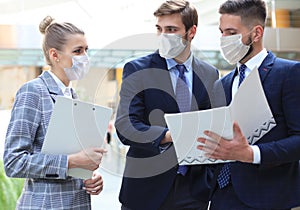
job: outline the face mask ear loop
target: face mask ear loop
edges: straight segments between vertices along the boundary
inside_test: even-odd
[[[192,42],[189,42],[187,34],[188,34],[190,29],[192,28],[190,27],[184,34],[182,37],[186,37],[186,39],[184,38],[182,38],[186,44],[184,44],[187,48],[187,45],[191,43]],[[192,40],[194,38],[193,36]]]
[[[248,44],[245,45],[250,47],[254,42],[252,38],[250,36],[251,40],[250,41],[252,41]],[[247,39],[249,40],[249,38]]]
[[[253,32],[254,28],[254,26],[250,31],[245,34],[247,36]],[[254,43],[254,42],[252,38],[251,39],[251,43],[249,44],[245,44],[243,45],[250,46]],[[244,36],[242,33],[242,40]],[[248,40],[249,40],[249,39],[248,38]]]
[[[187,47],[189,43],[188,39],[182,38],[181,39],[181,43],[184,47],[185,45],[184,49],[184,51]],[[188,31],[183,35],[187,37],[185,38],[189,38],[185,35],[187,35]]]

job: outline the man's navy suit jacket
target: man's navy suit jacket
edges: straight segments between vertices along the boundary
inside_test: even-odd
[[[119,138],[125,144],[130,146],[127,156],[125,169],[119,198],[122,204],[128,208],[135,210],[153,210],[158,209],[163,202],[171,188],[177,172],[178,165],[175,151],[173,146],[169,147],[165,152],[161,153],[158,146],[168,129],[164,117],[164,113],[178,113],[179,109],[176,102],[169,71],[167,69],[166,61],[157,52],[126,63],[124,67],[122,87],[120,93],[120,102],[115,124]],[[218,78],[218,72],[215,68],[208,64],[193,57],[192,67],[193,71],[192,106],[191,110],[201,110],[211,108],[210,98],[213,84]],[[208,202],[211,186],[212,173],[208,167],[204,166],[192,166],[188,177],[191,189],[196,199]]]
[[[261,152],[261,164],[251,164],[236,162],[231,164],[231,177],[234,190],[241,201],[250,206],[261,209],[285,209],[297,206],[300,206],[300,168],[299,164],[300,154],[300,64],[299,62],[282,59],[276,57],[270,51],[264,60],[258,70],[262,84],[267,100],[276,122],[276,126],[255,143],[259,148]],[[232,97],[232,88],[233,80],[237,72],[233,71],[215,83],[214,93],[213,106],[217,107],[230,104]]]

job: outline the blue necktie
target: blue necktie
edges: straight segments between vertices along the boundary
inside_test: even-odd
[[[217,179],[218,184],[221,189],[225,187],[229,184],[230,178],[230,163],[226,163],[221,169]]]
[[[186,70],[185,66],[183,64],[180,64],[176,65],[177,70],[178,68],[179,74],[178,78],[177,80],[175,93],[176,95],[176,99],[180,112],[185,112],[190,111],[191,108],[190,95],[188,87],[186,83],[186,78],[184,74]]]
[[[245,64],[242,64],[239,69],[239,80],[238,87],[239,87],[241,83],[242,83],[245,78],[245,72],[246,68],[247,68]]]
[[[190,95],[188,87],[186,83],[186,78],[184,74],[186,70],[185,66],[183,64],[180,64],[176,65],[177,70],[178,68],[179,74],[177,81],[175,93],[176,95],[176,99],[180,112],[185,112],[190,111],[191,107]],[[179,165],[179,167],[177,173],[178,173],[184,176],[186,173],[188,169],[189,168],[185,165]]]
[[[225,187],[229,184],[230,180],[230,163],[226,163],[221,169],[217,179],[219,186],[221,189]],[[242,83],[245,78],[245,72],[246,68],[247,68],[245,64],[242,64],[239,69],[239,80],[238,87]]]

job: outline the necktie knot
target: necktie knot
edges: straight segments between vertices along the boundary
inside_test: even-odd
[[[239,69],[239,72],[245,72],[245,71],[247,67],[245,64],[242,64]]]
[[[186,70],[186,67],[182,64],[177,64],[176,67],[179,72],[179,77],[182,78],[184,77],[184,74]]]
[[[181,79],[186,83],[186,79],[184,74],[187,70],[185,66],[186,65],[181,64],[177,64],[176,67],[179,73],[179,76],[177,76]]]

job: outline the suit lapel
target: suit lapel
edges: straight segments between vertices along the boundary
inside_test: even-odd
[[[161,84],[163,85],[160,87],[162,90],[170,95],[172,99],[176,100],[176,98],[173,87],[171,79],[169,70],[167,69],[167,65],[165,59],[161,57],[160,57],[158,53],[154,53],[152,58],[151,61],[151,68],[156,69],[158,74],[156,75],[151,75],[151,77],[155,77],[154,83],[155,81],[156,83],[156,85],[154,86]],[[177,110],[178,113],[179,111],[177,106],[172,100],[171,102],[170,97],[166,97],[162,99],[164,100],[165,106],[170,108],[170,110]]]
[[[226,105],[229,105],[230,101],[231,103],[232,97],[232,87],[234,78],[237,74],[237,67],[236,69],[229,73],[230,74],[226,77],[224,77],[223,82],[223,87],[225,92],[226,98]]]
[[[201,78],[205,78],[205,76],[202,70],[198,64],[196,64],[196,61],[193,57],[192,65],[193,75],[193,79],[192,96],[191,107],[191,111],[194,111],[199,110],[198,105],[198,100],[199,102],[201,101],[200,97],[201,93],[199,92],[204,91],[201,89],[204,89],[200,86],[201,82]]]
[[[266,57],[261,65],[258,69],[260,76],[261,82],[263,83],[266,77],[269,73],[271,70],[276,57],[275,56],[272,52],[268,52],[268,56]]]
[[[71,92],[72,96],[73,99],[77,99],[78,97],[77,93],[75,92],[73,88],[71,88]]]
[[[53,101],[54,103],[56,100],[56,96],[59,95],[63,95],[62,91],[61,90],[57,85],[55,81],[50,74],[46,71],[44,72],[43,73],[43,74],[38,77],[41,78],[45,84],[48,89],[48,90]]]
[[[275,59],[276,58],[273,53],[269,52],[267,57],[265,58],[263,62],[258,69],[262,84],[271,70]],[[230,72],[228,76],[224,77],[222,80],[223,87],[225,92],[227,105],[231,102],[232,98],[232,86],[234,78],[237,74],[237,67],[234,71]]]
[[[213,94],[212,107],[218,107],[225,106],[229,105],[232,99],[232,87],[234,78],[237,74],[237,68],[236,68],[233,70],[225,76],[215,82],[213,90]]]

